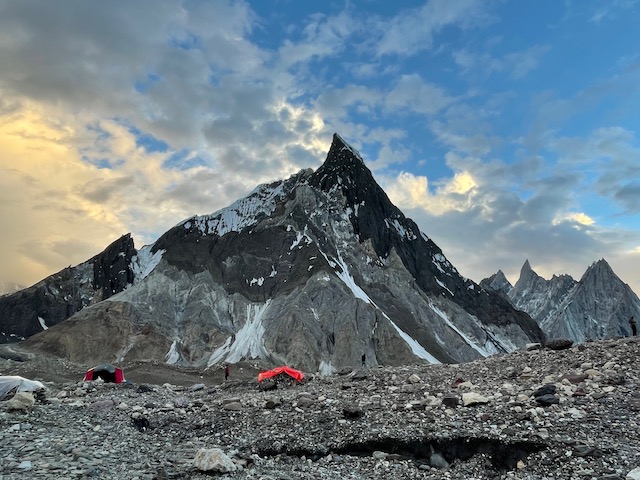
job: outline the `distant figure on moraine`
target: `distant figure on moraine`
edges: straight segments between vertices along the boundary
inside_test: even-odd
[[[634,316],[631,316],[629,320],[629,323],[631,327],[632,335],[633,336],[637,336],[637,324],[635,319]]]

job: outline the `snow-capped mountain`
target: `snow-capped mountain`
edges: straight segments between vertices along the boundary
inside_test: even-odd
[[[568,275],[553,276],[550,280],[546,280],[535,273],[527,260],[522,267],[519,279],[512,288],[504,276],[505,284],[500,278],[499,273],[482,281],[481,285],[505,292],[515,307],[526,312],[536,320],[548,338],[565,338],[578,342],[622,336],[631,334],[628,321],[631,316],[640,317],[640,300],[627,284],[621,281],[605,260],[601,259],[590,266],[578,282]]]
[[[373,177],[359,154],[336,134],[325,162],[317,171],[304,170],[283,181],[258,186],[250,195],[213,214],[188,218],[136,253],[137,263],[128,269],[136,274],[130,287],[83,309],[65,321],[28,339],[24,344],[86,362],[152,359],[174,364],[208,365],[254,359],[267,364],[290,364],[309,371],[331,372],[345,365],[355,365],[364,353],[368,365],[393,365],[423,361],[434,363],[466,361],[523,347],[525,343],[544,339],[540,328],[527,314],[514,309],[507,299],[461,276],[436,245],[393,205]]]

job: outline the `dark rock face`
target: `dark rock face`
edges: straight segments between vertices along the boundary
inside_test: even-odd
[[[0,298],[0,343],[16,341],[29,337],[68,318],[85,307],[124,290],[133,280],[130,264],[135,251],[131,235],[125,235],[107,247],[104,251],[85,262],[74,267],[68,267],[30,287]]]
[[[136,253],[133,241],[129,233],[111,244],[101,253],[89,260],[93,265],[93,287],[100,299],[105,299],[124,290],[127,286],[133,283],[134,277],[131,267],[132,258]]]

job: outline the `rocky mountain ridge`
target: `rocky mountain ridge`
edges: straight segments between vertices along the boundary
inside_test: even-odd
[[[76,312],[71,318],[29,338],[24,344],[30,348],[89,363],[155,359],[172,364],[213,366],[219,363],[255,359],[267,364],[290,364],[312,371],[331,373],[365,355],[369,365],[400,365],[418,360],[431,363],[468,361],[497,353],[509,352],[544,338],[537,324],[526,314],[515,309],[505,298],[461,276],[436,244],[392,204],[372,176],[360,155],[336,134],[324,164],[315,171],[304,170],[283,181],[258,186],[250,195],[215,213],[189,218],[163,234],[156,242],[128,256],[142,259],[122,272],[137,273],[126,289]]]
[[[74,267],[70,266],[42,280],[34,285],[0,297],[0,343],[8,343],[22,340],[61,322],[89,305],[96,303],[122,291],[133,282],[134,274],[132,268],[136,263],[136,252],[131,235],[125,235],[112,243],[102,252]]]
[[[630,335],[631,331],[628,320],[632,316],[640,318],[640,301],[630,287],[619,279],[605,259],[601,259],[589,266],[579,281],[574,280],[570,275],[555,275],[549,280],[544,279],[533,270],[528,260],[523,264],[518,281],[512,286],[501,271],[482,281],[481,285],[504,293],[515,307],[526,312],[537,321],[541,328],[549,338],[566,338],[576,342]]]

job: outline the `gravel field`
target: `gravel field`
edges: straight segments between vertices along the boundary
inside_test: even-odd
[[[640,479],[640,379],[637,368],[640,343],[636,337],[583,344],[564,350],[521,351],[458,365],[418,365],[361,370],[348,368],[329,377],[309,374],[300,385],[282,378],[259,389],[256,364],[232,365],[231,381],[224,382],[221,369],[205,371],[142,363],[123,366],[128,384],[81,382],[86,367],[22,352],[17,347],[0,349],[2,373],[43,381],[48,389],[42,394],[19,394],[0,403],[0,479],[61,478],[132,479],[362,479],[484,479],[589,480]]]

